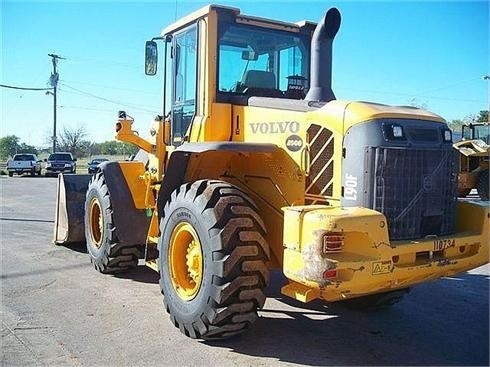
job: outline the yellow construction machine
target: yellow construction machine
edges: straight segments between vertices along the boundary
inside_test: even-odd
[[[489,177],[490,145],[490,123],[478,122],[462,126],[462,140],[457,142],[453,145],[459,154],[458,192],[458,197],[465,197],[470,194],[471,190],[476,188],[479,196],[483,200],[489,200],[489,188],[490,184]]]
[[[109,273],[124,271],[143,263],[158,271],[164,303],[173,323],[188,337],[208,339],[223,338],[243,332],[253,324],[263,303],[271,269],[281,269],[287,281],[282,288],[283,294],[305,303],[314,300],[357,302],[369,307],[393,304],[413,285],[472,269],[488,262],[490,210],[488,202],[457,201],[457,169],[450,130],[442,117],[417,108],[337,100],[331,88],[332,44],[341,22],[339,10],[332,8],[316,24],[309,22],[289,23],[244,15],[236,8],[210,5],[165,28],[161,36],[146,42],[145,71],[149,76],[157,73],[157,58],[163,63],[164,103],[162,116],[157,116],[146,139],[136,132],[132,117],[121,110],[116,126],[116,139],[135,144],[142,150],[133,161],[102,163],[86,187],[62,184],[70,177],[61,175],[54,242],[67,243],[77,229],[72,227],[67,189],[87,193],[84,202],[85,237],[90,258],[98,272]]]

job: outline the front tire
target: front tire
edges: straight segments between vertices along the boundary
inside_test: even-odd
[[[104,273],[120,273],[131,269],[137,266],[139,254],[139,250],[138,246],[132,245],[127,245],[120,242],[116,234],[116,226],[114,222],[110,193],[102,173],[98,173],[97,175],[93,176],[89,184],[85,204],[85,233],[87,249],[92,263],[97,271]]]
[[[164,299],[164,304],[174,325],[190,338],[220,339],[241,333],[250,327],[258,318],[257,310],[263,306],[265,299],[264,289],[268,283],[269,273],[265,263],[269,257],[269,248],[264,239],[265,228],[255,206],[248,196],[235,187],[225,182],[201,180],[194,183],[185,184],[173,192],[170,199],[166,204],[160,226],[161,234],[159,245],[160,286]]]

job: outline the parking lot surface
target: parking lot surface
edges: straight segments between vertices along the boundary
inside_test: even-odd
[[[156,273],[143,266],[123,275],[113,276],[100,274],[92,268],[84,246],[55,246],[52,242],[56,184],[56,178],[22,177],[0,177],[1,201],[0,227],[1,235],[1,366],[196,366],[373,365],[489,365],[489,265],[484,266],[467,273],[418,286],[400,303],[388,310],[367,313],[352,311],[338,305],[315,302],[304,305],[282,296],[279,290],[284,280],[278,272],[272,275],[266,303],[254,328],[243,335],[229,340],[209,342],[188,339],[172,325],[163,307]]]

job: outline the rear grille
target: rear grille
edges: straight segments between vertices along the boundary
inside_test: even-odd
[[[305,199],[305,204],[327,204],[327,197],[332,196],[333,190],[333,166],[334,140],[332,131],[315,124],[311,124],[307,131],[307,142],[309,146],[309,174],[306,178]]]
[[[446,235],[454,232],[455,226],[456,196],[456,160],[452,149],[438,150],[395,148],[380,147],[376,148],[368,147],[366,151],[367,162],[365,167],[369,167],[366,174],[365,187],[367,194],[365,205],[373,209],[381,212],[387,217],[390,239],[394,240],[422,238],[428,235]]]

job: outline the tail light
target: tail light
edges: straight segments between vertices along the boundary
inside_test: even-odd
[[[333,253],[342,252],[344,247],[344,236],[342,232],[326,232],[323,236],[323,253]]]
[[[325,271],[324,270],[323,277],[324,279],[329,280],[336,279],[338,274],[337,273],[337,269],[329,269]]]

